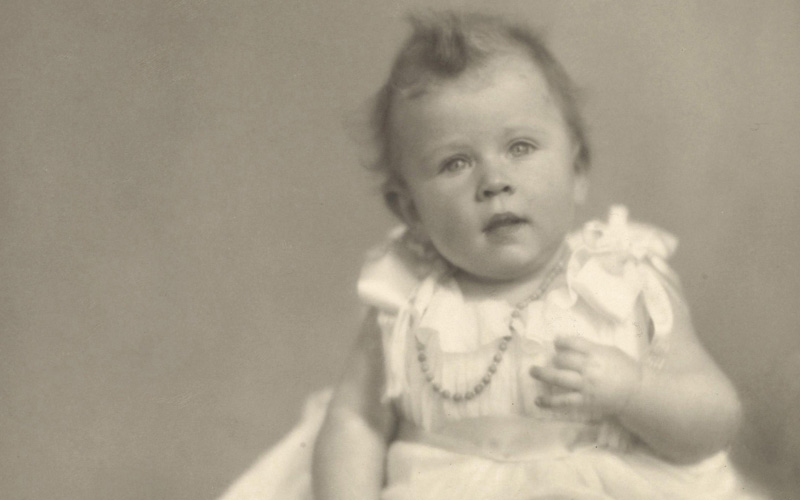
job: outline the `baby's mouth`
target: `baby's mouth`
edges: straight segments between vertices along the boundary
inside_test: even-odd
[[[484,227],[483,232],[488,233],[503,228],[513,228],[528,223],[528,220],[510,212],[493,215]]]

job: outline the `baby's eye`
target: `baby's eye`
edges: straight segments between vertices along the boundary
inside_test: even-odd
[[[510,146],[509,151],[512,157],[519,157],[527,155],[533,153],[537,149],[535,145],[529,142],[525,141],[517,141]]]
[[[449,172],[447,173],[457,172],[465,169],[469,167],[469,162],[466,158],[462,157],[455,157],[447,160],[442,163],[441,170],[443,172]]]

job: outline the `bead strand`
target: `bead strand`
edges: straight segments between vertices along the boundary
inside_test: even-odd
[[[456,402],[468,401],[480,394],[491,381],[504,357],[504,354],[508,347],[509,342],[512,340],[512,336],[508,335],[501,338],[496,352],[492,358],[492,361],[485,373],[472,389],[465,392],[450,391],[441,387],[432,374],[429,366],[425,344],[417,340],[417,358],[426,381],[430,384],[434,392],[444,399],[451,399]]]
[[[427,383],[431,385],[432,390],[443,399],[450,400],[457,402],[469,401],[481,394],[490,383],[504,357],[513,336],[508,334],[500,339],[497,350],[493,356],[492,360],[485,373],[471,389],[464,392],[451,391],[442,387],[441,383],[437,382],[431,370],[426,345],[416,338],[417,358],[421,371]],[[515,319],[519,319],[523,310],[531,303],[541,298],[555,279],[563,269],[563,264],[560,260],[548,274],[534,293],[523,301],[516,305],[512,314],[512,319],[508,327],[513,333],[516,329],[513,325]]]

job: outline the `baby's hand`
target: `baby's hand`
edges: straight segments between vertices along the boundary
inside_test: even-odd
[[[562,389],[553,394],[539,396],[536,401],[539,406],[556,409],[579,409],[602,415],[619,414],[625,407],[632,394],[638,389],[642,378],[642,369],[641,364],[618,348],[594,343],[579,337],[556,338],[555,345],[556,351],[552,366],[543,367],[535,366],[530,369],[531,376],[538,380]]]

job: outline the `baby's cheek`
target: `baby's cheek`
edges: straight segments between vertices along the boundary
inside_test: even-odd
[[[470,256],[470,249],[473,248],[469,231],[461,227],[459,221],[454,218],[448,220],[449,222],[436,228],[432,231],[429,234],[434,245],[442,256],[451,263],[459,267],[466,265],[471,261]]]

